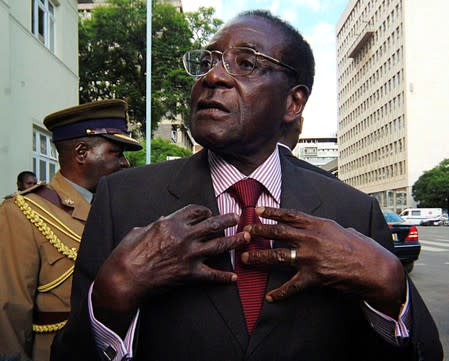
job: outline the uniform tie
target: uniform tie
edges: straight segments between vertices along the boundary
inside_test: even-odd
[[[259,316],[264,299],[268,273],[246,265],[241,262],[241,253],[245,251],[250,251],[269,248],[269,241],[261,238],[255,239],[253,238],[248,246],[235,250],[235,271],[238,276],[237,284],[246,321],[249,334],[251,334],[255,324]],[[240,220],[238,225],[237,232],[243,231],[244,226],[250,224],[261,223],[255,212],[255,208],[257,201],[263,190],[263,185],[254,179],[245,179],[236,183],[230,187],[230,193],[236,200],[242,209]]]

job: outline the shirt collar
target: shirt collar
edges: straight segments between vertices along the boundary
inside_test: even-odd
[[[279,142],[276,144],[280,147],[283,147],[287,149],[291,152],[292,152],[292,149],[287,145],[281,142]]]
[[[92,203],[91,202],[93,198],[93,193],[91,192],[87,189],[75,183],[64,177],[64,178],[75,190],[79,192],[88,203]]]
[[[214,189],[215,197],[217,197],[226,191],[231,186],[242,179],[251,178],[260,182],[277,202],[280,203],[281,187],[281,182],[282,174],[278,148],[276,147],[272,154],[255,170],[248,176],[245,175],[232,165],[224,160],[222,157],[210,150],[208,152],[208,160]]]

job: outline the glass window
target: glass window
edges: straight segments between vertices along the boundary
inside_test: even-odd
[[[40,153],[44,155],[47,155],[47,146],[46,135],[42,134],[40,134]]]
[[[48,48],[52,51],[54,51],[55,37],[55,15],[54,6],[51,0],[32,0],[32,33]]]
[[[54,175],[58,169],[57,154],[56,148],[52,142],[50,133],[35,127],[33,130],[33,170],[37,176],[39,180],[48,182]]]

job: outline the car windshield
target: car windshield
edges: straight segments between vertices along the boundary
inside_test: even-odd
[[[384,216],[385,219],[387,223],[392,223],[403,222],[403,220],[400,216],[393,212],[389,211],[387,212],[383,212]]]

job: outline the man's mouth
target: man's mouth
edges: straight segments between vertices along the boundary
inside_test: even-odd
[[[227,108],[222,104],[218,102],[214,101],[199,101],[197,105],[197,111],[206,110],[210,110],[212,111],[217,110],[222,111],[228,113],[230,112],[228,108]]]

